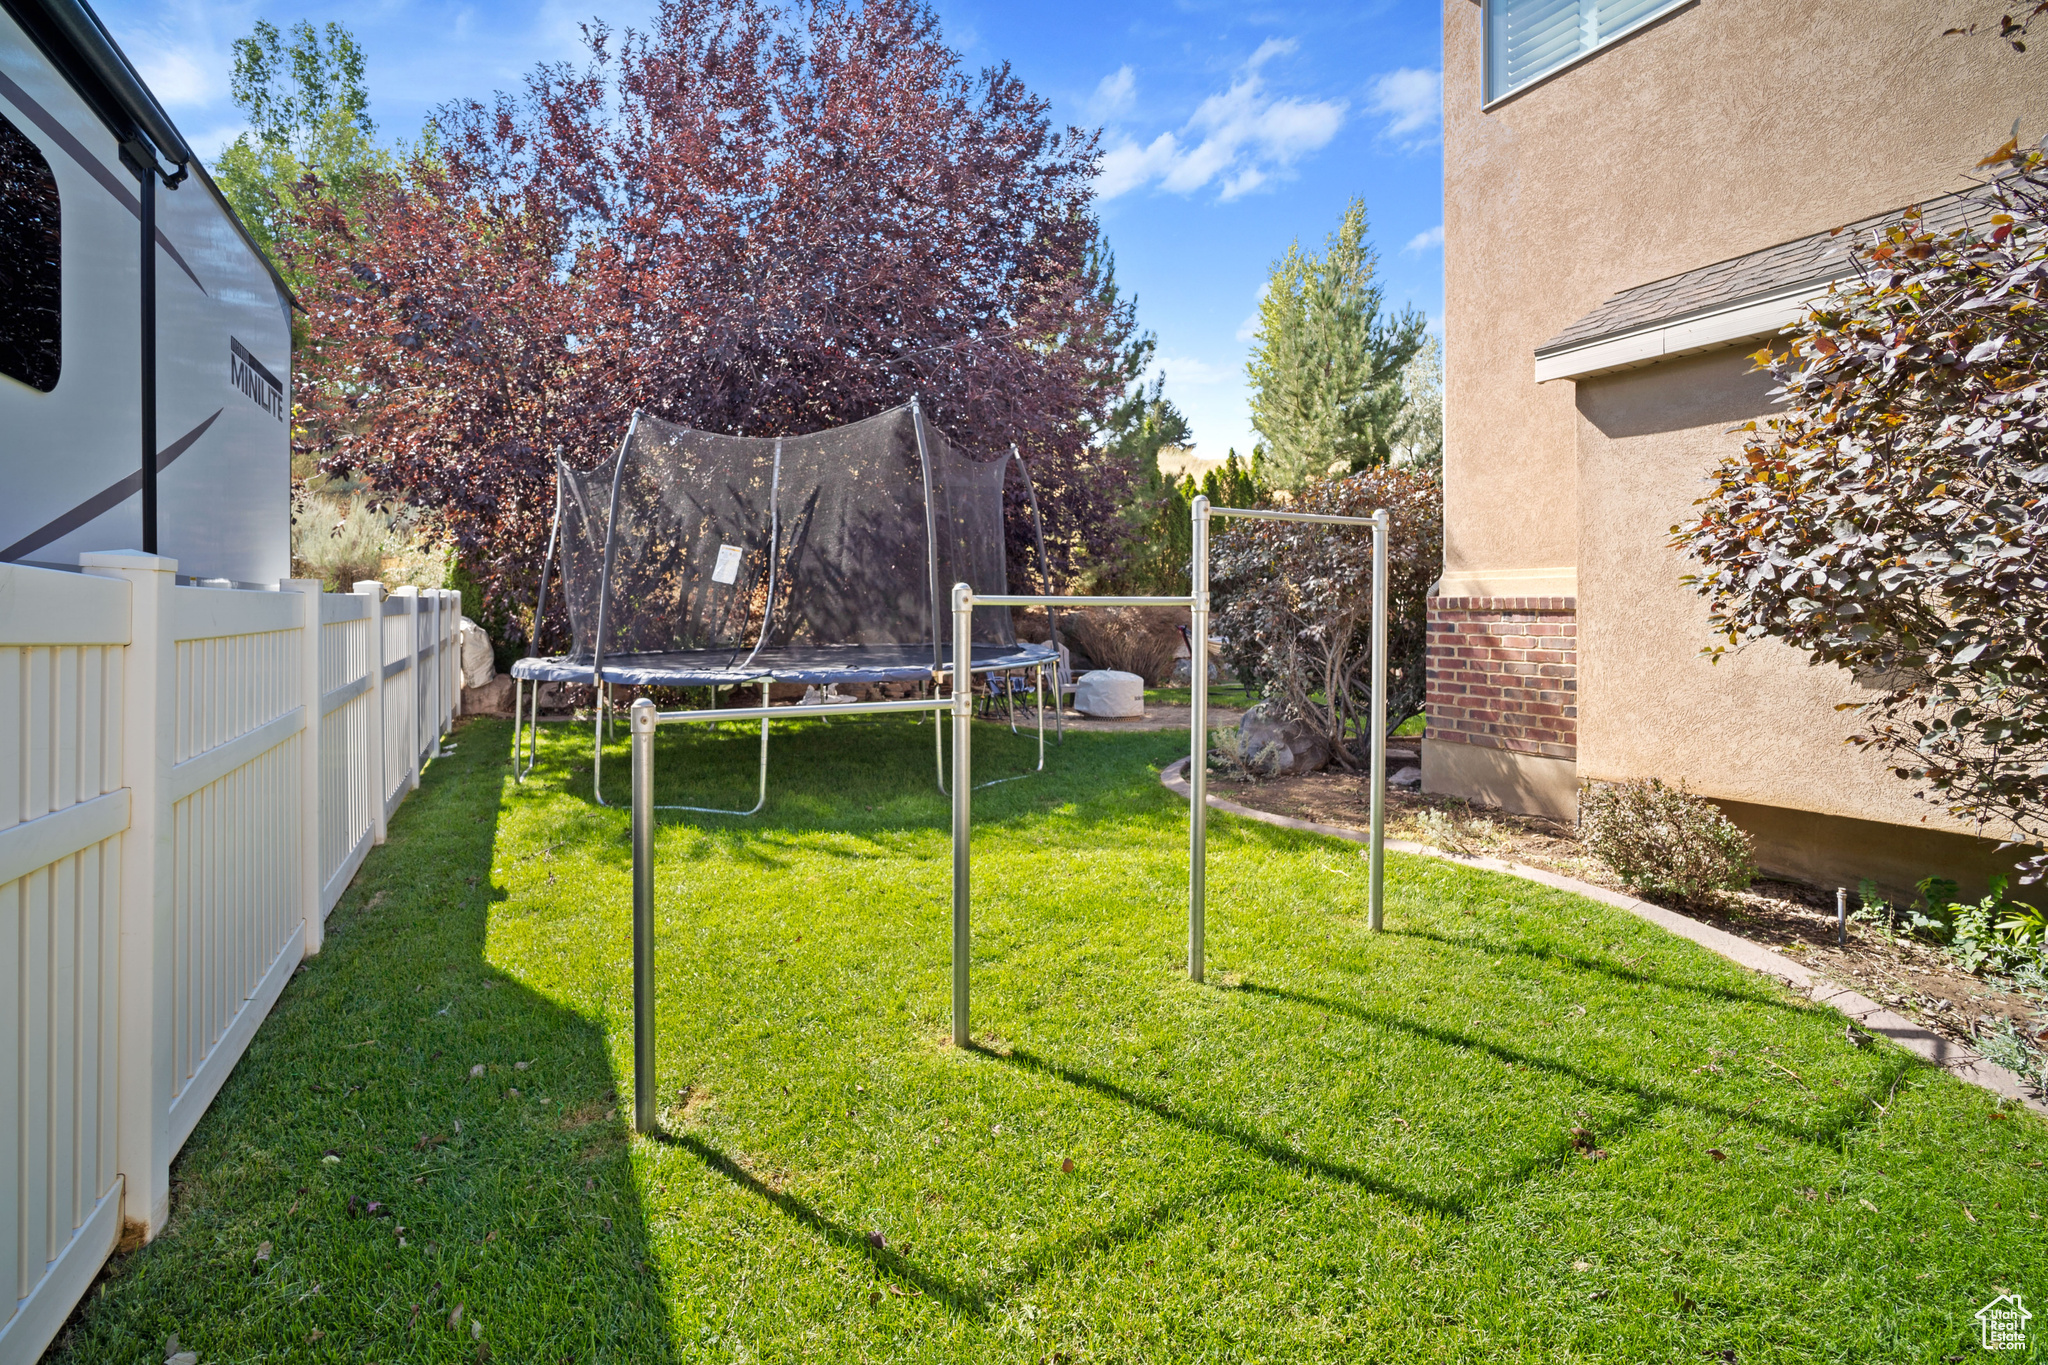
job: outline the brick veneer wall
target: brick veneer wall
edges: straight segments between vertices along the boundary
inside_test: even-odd
[[[1461,743],[1572,761],[1576,758],[1576,598],[1432,597],[1428,605],[1427,735],[1432,741]]]

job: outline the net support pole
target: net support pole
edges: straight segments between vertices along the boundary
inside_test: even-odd
[[[965,1049],[970,1039],[969,964],[970,960],[969,867],[972,773],[971,759],[972,679],[971,671],[972,589],[965,583],[955,583],[952,592],[953,643],[952,720],[954,738],[952,808],[953,871],[952,932],[952,1011],[953,1045]]]
[[[654,943],[653,905],[654,895],[652,836],[654,817],[653,786],[653,742],[658,720],[655,704],[645,697],[634,700],[628,712],[631,753],[631,825],[633,912],[634,1085],[634,1128],[644,1135],[656,1130]]]
[[[1207,649],[1209,606],[1209,550],[1210,504],[1205,495],[1197,495],[1192,505],[1190,708],[1190,755],[1188,778],[1190,787],[1188,939],[1188,970],[1191,981],[1202,982],[1205,971],[1206,811],[1207,691]]]
[[[1387,580],[1389,513],[1383,508],[1373,512],[1373,572],[1371,630],[1372,671],[1370,736],[1371,750],[1371,776],[1369,870],[1369,931],[1377,933],[1383,930],[1384,892],[1384,834],[1386,777],[1386,724],[1388,624],[1387,620],[1388,590]]]

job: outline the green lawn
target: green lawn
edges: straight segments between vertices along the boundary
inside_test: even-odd
[[[1070,735],[1043,776],[976,793],[975,1049],[947,1045],[949,845],[927,728],[814,720],[778,733],[771,807],[757,820],[668,817],[659,831],[660,1067],[668,1130],[654,1141],[630,1136],[630,893],[625,811],[590,803],[584,732],[549,726],[540,777],[519,788],[506,779],[507,724],[470,723],[406,805],[332,920],[333,939],[292,985],[174,1168],[175,1217],[163,1238],[115,1264],[52,1360],[158,1363],[170,1332],[207,1365],[262,1361],[1932,1361],[1976,1346],[1972,1313],[2002,1288],[2043,1293],[2043,1125],[1887,1047],[1851,1048],[1838,1018],[1625,913],[1526,883],[1427,860],[1390,860],[1386,934],[1368,934],[1357,848],[1219,816],[1211,819],[1209,985],[1184,979],[1185,808],[1155,778],[1186,746],[1177,733]],[[753,740],[676,730],[661,735],[661,789],[670,799],[750,800]],[[990,775],[1021,764],[1029,744],[985,725],[976,740]],[[626,792],[623,740],[605,771]]]

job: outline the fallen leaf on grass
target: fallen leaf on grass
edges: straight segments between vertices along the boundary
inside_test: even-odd
[[[451,1329],[458,1328],[466,1308],[466,1304],[459,1304],[451,1313],[448,1320],[448,1324]]]
[[[321,1339],[326,1335],[323,1330],[315,1329],[308,1333],[307,1344],[311,1344]]]
[[[1075,1164],[1071,1157],[1063,1159],[1061,1165],[1061,1169],[1063,1173],[1071,1174],[1075,1169]]]
[[[1582,1272],[1588,1271],[1593,1268],[1590,1262],[1581,1259],[1573,1261],[1572,1266],[1573,1271]]]
[[[872,1231],[866,1235],[871,1248],[886,1249],[886,1239],[880,1231]]]
[[[1962,1206],[1962,1211],[1967,1219],[1974,1224],[1979,1221],[1966,1203]]]
[[[1875,1205],[1868,1200],[1860,1197],[1857,1202],[1873,1213],[1878,1213],[1879,1211]]]
[[[416,1303],[412,1305],[412,1313],[408,1323],[408,1331],[416,1326],[419,1317],[422,1311],[422,1305]]]
[[[879,1306],[883,1296],[881,1291],[877,1290],[871,1292],[868,1297],[868,1303],[870,1307]]]
[[[414,1151],[429,1152],[434,1148],[447,1142],[449,1137],[445,1134],[438,1133],[432,1135],[422,1134],[414,1145]]]
[[[1721,1149],[1717,1148],[1709,1148],[1708,1153],[1714,1160],[1717,1164],[1726,1161],[1728,1157],[1727,1153]]]
[[[198,1365],[198,1353],[180,1350],[178,1337],[173,1333],[167,1339],[165,1347],[166,1353],[165,1365]]]
[[[480,1078],[484,1076],[486,1071],[486,1064],[478,1063],[470,1069],[469,1074],[471,1078]]]
[[[254,1260],[268,1262],[271,1258],[273,1246],[271,1241],[265,1240],[260,1242],[254,1254]]]
[[[528,1061],[517,1061],[514,1065],[516,1071],[525,1071],[533,1064]]]

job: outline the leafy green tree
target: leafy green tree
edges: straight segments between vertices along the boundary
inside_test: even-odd
[[[1378,256],[1369,241],[1365,202],[1354,199],[1320,256],[1293,244],[1273,268],[1259,314],[1259,326],[1247,370],[1253,390],[1251,420],[1264,439],[1267,475],[1277,487],[1295,488],[1309,478],[1339,475],[1388,461],[1406,397],[1401,374],[1423,344],[1425,319],[1412,308],[1395,315],[1383,313],[1383,292],[1376,280]]]
[[[391,170],[393,155],[374,144],[375,126],[368,114],[364,54],[350,32],[338,23],[327,23],[324,36],[305,20],[291,27],[289,38],[268,21],[258,20],[251,34],[235,42],[231,92],[251,126],[223,151],[214,168],[218,184],[254,236],[302,298],[309,280],[294,269],[282,244],[295,195],[309,191],[330,196],[347,211],[355,207],[373,177]]]

